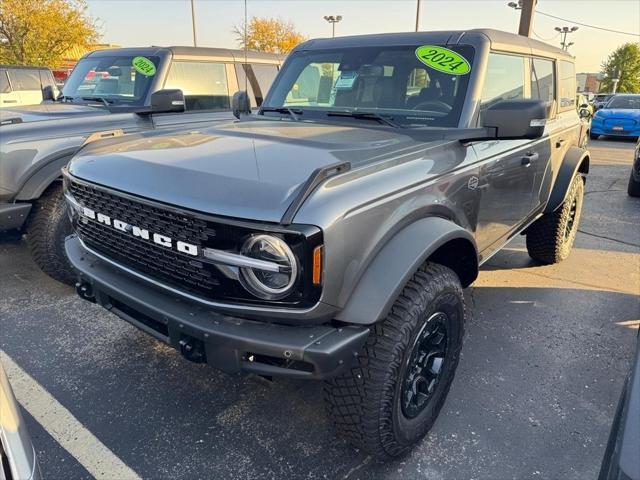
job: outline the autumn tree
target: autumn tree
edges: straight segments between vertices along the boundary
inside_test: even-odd
[[[88,15],[85,0],[0,0],[0,63],[55,67],[62,58],[63,54],[73,47],[86,47],[100,39],[96,20]]]
[[[245,36],[244,25],[240,26],[234,26],[233,33],[236,35],[239,46],[251,50],[273,53],[286,54],[298,44],[306,40],[305,36],[295,30],[294,25],[289,21],[285,21],[279,18],[266,18],[252,17],[247,26],[245,46]]]
[[[599,89],[604,92],[610,92],[613,90],[614,78],[618,78],[617,93],[636,93],[640,92],[640,45],[636,43],[627,43],[616,49],[613,53],[609,55],[606,61],[602,63],[602,71],[604,78]]]

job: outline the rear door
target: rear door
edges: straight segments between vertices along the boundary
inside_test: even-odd
[[[6,69],[0,69],[0,107],[10,107],[19,105],[20,98],[19,93],[13,90],[11,84],[9,80],[8,74]]]
[[[473,147],[483,165],[476,185],[469,184],[469,188],[480,189],[480,204],[476,234],[476,240],[480,251],[488,251],[500,245],[528,216],[532,208],[535,171],[534,165],[539,159],[539,155],[532,148],[532,142],[528,140],[493,140],[475,143]],[[525,81],[528,70],[528,58],[520,56],[490,53],[481,102],[481,113],[492,105],[500,101],[530,98],[529,82]]]

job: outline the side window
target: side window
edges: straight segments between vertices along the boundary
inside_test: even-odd
[[[54,83],[52,78],[50,72],[46,70],[40,70],[39,75],[40,73],[40,80],[42,88],[49,85],[51,86],[55,86],[55,83]]]
[[[525,58],[523,57],[490,53],[481,100],[481,111],[485,110],[499,101],[508,100],[523,99],[525,94],[524,90],[525,80],[524,74],[525,70]]]
[[[558,62],[559,68],[558,72],[560,89],[559,95],[560,99],[559,104],[559,108],[562,112],[576,108],[576,84],[575,67],[573,63],[565,60]]]
[[[165,88],[169,89],[173,88],[182,90],[185,95],[186,111],[203,110],[226,110],[230,109],[229,93],[228,88],[225,65],[221,63],[204,62],[177,61],[172,63],[165,84]]]
[[[555,98],[555,85],[554,64],[552,60],[534,58],[531,62],[531,98],[541,100],[545,102],[547,106],[547,115],[549,115]]]
[[[11,92],[11,88],[9,82],[6,70],[0,70],[0,93],[9,93]]]
[[[278,71],[277,65],[263,64],[243,64],[235,63],[235,69],[240,90],[244,90],[246,85],[246,89],[249,95],[252,107],[260,107]]]
[[[9,70],[9,74],[14,90],[41,90],[40,78],[38,70],[22,69],[17,69],[13,70]]]

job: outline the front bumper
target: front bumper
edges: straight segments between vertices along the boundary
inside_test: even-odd
[[[22,228],[29,214],[32,207],[32,203],[0,203],[0,231],[2,231]]]
[[[65,246],[69,260],[79,275],[78,292],[82,298],[95,302],[144,331],[176,348],[189,360],[209,364],[228,373],[236,374],[244,372],[262,375],[320,379],[330,378],[339,374],[350,365],[366,341],[369,331],[367,327],[320,325],[284,325],[248,320],[222,314],[150,285],[105,262],[85,249],[74,234],[66,239]]]
[[[591,130],[591,134],[596,135],[601,135],[623,137],[640,137],[640,129],[628,130],[614,130],[610,128],[606,128],[601,125],[594,125],[592,122]]]

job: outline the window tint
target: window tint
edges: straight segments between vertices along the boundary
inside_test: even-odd
[[[524,71],[525,61],[524,57],[496,54],[491,53],[489,57],[488,65],[483,90],[481,101],[481,109],[485,110],[499,101],[508,100],[523,99],[525,94],[524,89]]]
[[[9,70],[9,74],[12,84],[14,90],[41,90],[40,78],[38,70],[24,69],[17,69],[15,70]]]
[[[187,111],[200,110],[229,110],[230,104],[225,65],[221,63],[205,62],[192,62],[180,61],[172,63],[164,88],[171,89],[180,89],[184,92]]]
[[[547,106],[547,116],[550,113],[555,96],[555,84],[554,65],[552,60],[534,58],[531,62],[531,98],[541,100],[545,102]]]
[[[235,64],[235,68],[238,81],[239,90],[245,90],[245,83],[252,107],[259,107],[262,103],[278,71],[277,65],[261,64]]]
[[[8,79],[6,70],[1,70],[0,73],[0,93],[7,93],[11,92],[11,88]]]
[[[560,61],[559,64],[560,104],[559,106],[561,110],[575,109],[576,105],[576,83],[575,68],[573,63],[568,61]]]

